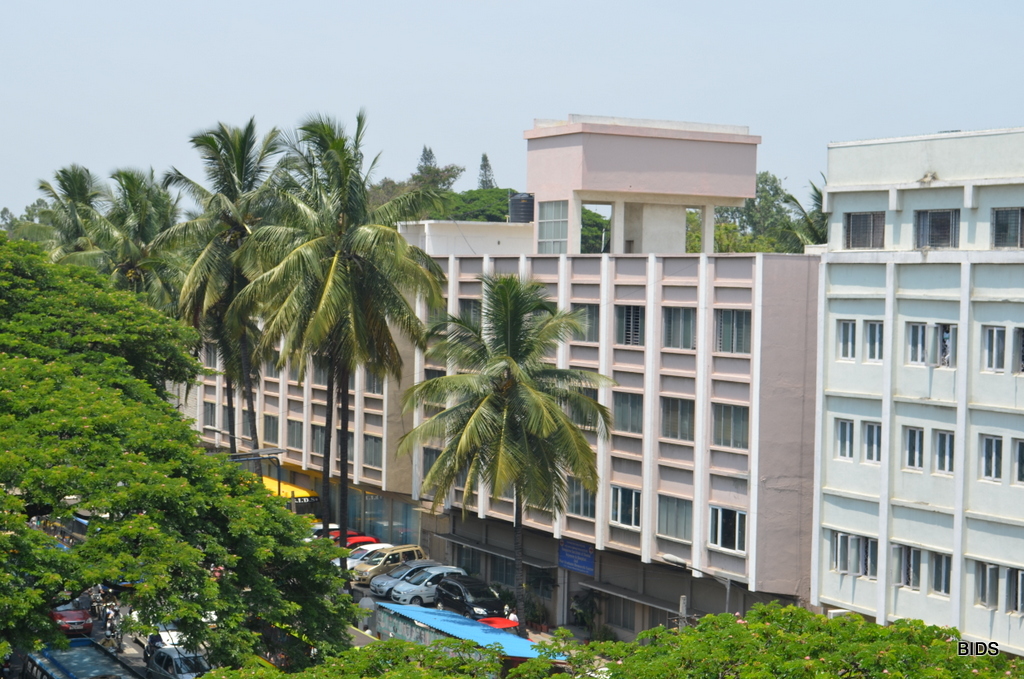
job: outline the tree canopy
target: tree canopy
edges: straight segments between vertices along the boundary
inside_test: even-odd
[[[193,330],[147,307],[128,293],[106,291],[103,278],[84,269],[49,264],[33,244],[0,239],[0,439],[4,441],[0,454],[0,594],[0,656],[11,647],[34,648],[43,643],[65,643],[48,614],[54,598],[100,582],[129,582],[122,600],[133,606],[141,626],[176,620],[192,646],[204,646],[213,661],[238,666],[260,648],[260,627],[266,623],[284,624],[302,633],[329,655],[347,647],[346,626],[355,613],[348,598],[340,594],[339,572],[329,561],[341,552],[324,541],[307,542],[308,522],[287,511],[282,500],[272,497],[257,478],[222,456],[204,454],[190,425],[162,397],[166,382],[190,383],[201,368],[189,352],[198,340]],[[45,524],[70,520],[74,511],[90,515],[86,541],[70,551],[57,550],[54,539],[30,526],[30,520]],[[211,613],[216,616],[216,628],[207,624]]]

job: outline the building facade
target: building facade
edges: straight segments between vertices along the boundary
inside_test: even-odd
[[[573,485],[568,511],[559,516],[532,511],[526,515],[528,581],[556,624],[571,622],[574,598],[597,592],[602,599],[603,621],[625,638],[675,617],[685,595],[689,614],[744,610],[757,601],[806,602],[810,595],[814,434],[815,344],[818,257],[801,255],[685,253],[687,211],[698,210],[712,227],[715,205],[739,205],[754,193],[757,139],[743,128],[575,117],[561,122],[542,121],[525,135],[528,142],[528,188],[537,198],[534,224],[430,223],[402,225],[402,233],[432,254],[448,276],[447,308],[451,314],[480,313],[481,274],[513,274],[541,280],[562,309],[583,309],[590,323],[587,334],[563,345],[554,358],[556,365],[598,371],[618,382],[595,395],[614,413],[615,427],[610,440],[593,440],[601,480],[596,494]],[[423,409],[403,413],[398,405],[405,387],[445,373],[446,366],[429,364],[420,351],[408,348],[402,380],[377,380],[361,369],[353,377],[348,471],[352,525],[391,542],[420,542],[436,557],[447,559],[490,581],[511,585],[511,499],[453,492],[436,515],[421,482],[439,451],[428,447],[398,457],[397,440],[430,414]],[[326,399],[323,376],[311,367],[302,383],[292,366],[280,371],[268,364],[262,373],[256,403],[262,445],[278,447],[289,491],[313,500],[322,464]],[[211,375],[204,384],[196,424],[212,444],[225,445],[226,401],[221,377]],[[581,254],[581,209],[587,204],[607,206],[611,212],[608,254]],[[236,429],[244,435],[245,421],[238,407]]]
[[[957,626],[968,640],[996,641],[1004,651],[1024,655],[1024,300],[1024,254],[1021,227],[1024,198],[1024,128],[833,144],[829,148],[825,208],[830,215],[827,251],[823,253],[819,285],[823,309],[818,330],[818,417],[813,576],[813,603],[860,612],[883,623],[900,618],[919,618],[932,624]]]

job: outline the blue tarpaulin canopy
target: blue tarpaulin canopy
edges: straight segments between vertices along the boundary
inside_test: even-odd
[[[515,658],[535,658],[539,655],[533,642],[473,620],[465,618],[456,613],[417,606],[378,602],[378,606],[398,615],[402,616],[452,637],[473,642],[481,646],[498,644],[502,647],[504,656]]]

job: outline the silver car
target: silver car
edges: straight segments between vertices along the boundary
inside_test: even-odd
[[[439,562],[428,559],[421,559],[407,562],[399,565],[387,573],[378,575],[372,578],[370,582],[370,589],[373,594],[384,597],[390,597],[391,591],[397,583],[408,580],[421,570],[434,566],[441,566]]]
[[[392,590],[391,595],[392,600],[400,604],[422,605],[431,603],[434,601],[437,584],[447,575],[454,574],[466,575],[465,571],[461,568],[449,566],[437,566],[427,568],[412,576],[408,581],[397,583]]]
[[[149,658],[145,675],[147,679],[195,679],[210,671],[211,667],[205,657],[180,647],[171,646],[156,649]]]

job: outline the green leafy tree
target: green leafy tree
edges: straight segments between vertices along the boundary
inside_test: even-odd
[[[399,450],[408,454],[416,443],[444,442],[442,451],[423,483],[434,491],[435,508],[465,473],[467,496],[481,483],[494,494],[514,494],[514,547],[515,591],[521,634],[525,634],[525,598],[523,556],[523,510],[528,507],[557,512],[566,508],[568,476],[576,477],[589,490],[596,491],[597,475],[595,456],[582,430],[589,428],[606,437],[611,425],[611,413],[583,391],[611,384],[607,378],[589,371],[552,368],[548,360],[559,344],[584,330],[580,314],[558,311],[541,283],[523,281],[514,276],[484,277],[481,320],[468,315],[452,316],[430,328],[434,340],[427,354],[432,359],[455,367],[456,374],[426,380],[410,388],[402,399],[406,408],[429,403],[452,403],[402,438]]]
[[[777,238],[781,234],[791,230],[793,215],[787,202],[788,194],[783,187],[780,179],[770,172],[762,171],[757,174],[755,197],[746,200],[743,206],[738,208],[720,207],[716,209],[716,222],[720,222],[737,224],[741,232],[755,237],[762,236]]]
[[[455,182],[464,172],[466,168],[452,164],[441,167],[437,165],[435,154],[430,147],[424,146],[419,163],[409,182],[412,186],[419,189],[440,192],[450,191]]]
[[[478,183],[478,189],[492,189],[497,188],[490,162],[486,153],[483,153],[481,159]]]
[[[581,238],[581,253],[605,253],[610,251],[610,221],[598,213],[583,207],[582,211]]]
[[[799,242],[800,246],[827,243],[828,238],[827,227],[827,216],[823,211],[823,194],[821,188],[810,181],[810,208],[806,209],[794,196],[787,194],[785,201],[788,206],[796,216],[792,226],[792,236]],[[822,175],[822,182],[826,181],[824,175]]]
[[[373,209],[368,202],[369,178],[376,160],[364,171],[362,145],[366,127],[365,113],[359,112],[355,133],[350,138],[339,123],[324,116],[313,116],[301,125],[286,162],[287,172],[281,192],[286,205],[281,225],[257,230],[240,253],[252,282],[235,304],[246,315],[259,311],[265,320],[266,346],[282,337],[282,356],[290,356],[304,369],[308,359],[317,362],[328,373],[323,476],[323,520],[326,525],[333,510],[329,473],[333,467],[334,400],[340,403],[342,432],[348,432],[349,374],[361,364],[378,376],[401,377],[403,360],[391,329],[418,343],[423,335],[420,323],[409,301],[423,294],[432,305],[440,302],[442,273],[433,260],[398,234],[396,223],[432,207],[443,207],[440,197],[432,191],[413,191]],[[340,490],[339,526],[348,526],[347,476],[344,472]],[[341,460],[347,459],[347,436],[339,440]]]
[[[445,194],[447,201],[446,209],[437,209],[429,210],[426,215],[428,219],[445,219],[459,221],[479,221],[502,222],[507,220],[509,212],[509,195],[515,192],[508,189],[492,188],[490,189],[475,189],[462,192]]]
[[[164,399],[164,384],[193,381],[201,366],[189,355],[198,338],[193,330],[144,305],[128,293],[107,291],[104,279],[85,269],[48,264],[33,244],[0,240],[0,440],[0,487],[0,567],[0,656],[12,647],[32,649],[43,643],[67,643],[47,614],[54,597],[65,591],[73,594],[97,582],[134,582],[122,595],[143,627],[176,620],[193,648],[202,645],[215,661],[238,666],[260,648],[260,621],[288,625],[309,638],[327,654],[346,648],[346,626],[355,616],[349,599],[339,594],[341,582],[330,560],[340,552],[329,544],[307,544],[308,523],[287,511],[282,500],[271,497],[258,478],[222,457],[203,454],[189,425]],[[30,527],[30,520],[69,521],[73,510],[91,512],[87,540],[67,553],[54,548],[54,539]],[[207,624],[210,612],[217,616],[216,628]]]
[[[235,385],[242,384],[253,449],[259,448],[252,384],[259,370],[259,357],[254,353],[260,337],[260,330],[253,317],[231,311],[234,299],[249,282],[235,254],[272,212],[276,195],[274,182],[275,158],[282,150],[280,133],[275,127],[261,139],[257,136],[255,120],[251,118],[243,128],[222,124],[193,136],[190,142],[202,157],[209,189],[173,168],[164,178],[164,185],[181,189],[200,206],[202,213],[187,221],[173,226],[158,237],[156,247],[177,250],[187,261],[187,269],[181,284],[179,313],[217,347],[225,368],[228,408],[232,412]],[[228,422],[231,453],[236,450],[233,414]]]
[[[101,181],[85,167],[74,164],[56,171],[53,182],[41,181],[38,188],[44,195],[45,207],[41,207],[34,215],[36,219],[19,220],[12,229],[13,237],[37,242],[49,253],[51,261],[88,266],[103,271],[107,258],[102,245],[109,240],[109,226],[103,218],[104,187]]]

